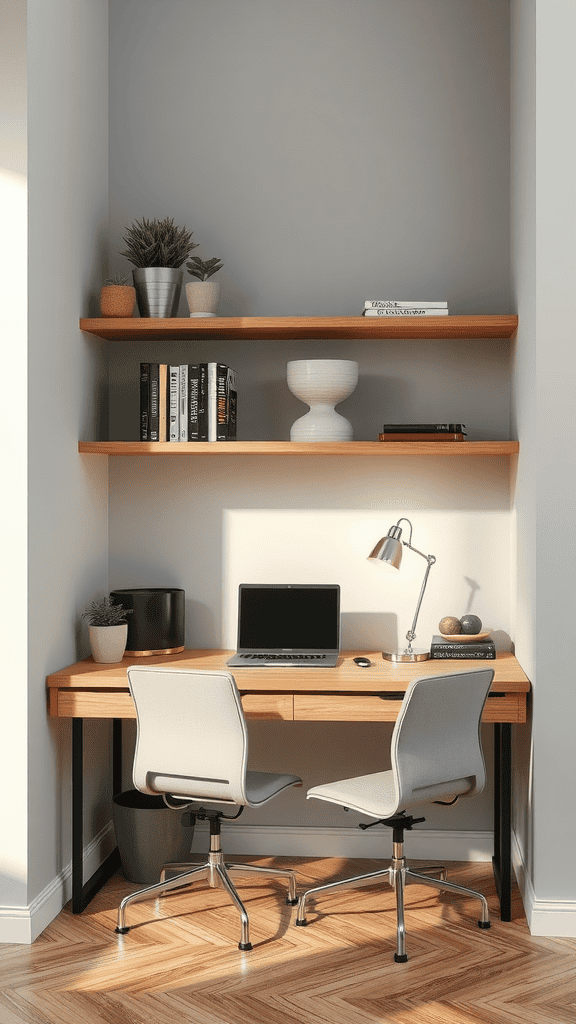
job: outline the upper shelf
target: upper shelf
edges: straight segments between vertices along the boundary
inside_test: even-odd
[[[512,338],[517,328],[518,319],[517,315],[478,315],[474,316],[382,317],[230,317],[198,318],[80,318],[80,330],[111,341],[136,340],[205,340],[213,338],[239,340],[336,339],[466,339]]]

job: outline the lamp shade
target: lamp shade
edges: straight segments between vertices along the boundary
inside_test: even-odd
[[[373,560],[377,560],[394,569],[399,569],[402,557],[402,544],[400,538],[402,531],[398,526],[392,526],[385,538],[381,538],[368,557]]]

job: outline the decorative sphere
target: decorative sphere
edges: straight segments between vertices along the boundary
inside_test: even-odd
[[[441,634],[448,635],[453,635],[461,633],[461,623],[459,619],[453,616],[446,616],[441,619],[438,627]]]
[[[482,621],[477,615],[469,614],[464,616],[460,619],[461,631],[464,634],[468,634],[472,635],[480,632],[482,627]]]

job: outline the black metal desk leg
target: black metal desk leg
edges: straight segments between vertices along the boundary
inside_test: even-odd
[[[76,914],[81,913],[102,886],[120,866],[120,859],[118,849],[114,849],[89,879],[83,882],[83,718],[73,718],[72,723],[72,912]],[[121,720],[114,719],[113,732],[113,785],[120,785],[121,775]]]
[[[83,886],[83,718],[74,718],[72,722],[72,907],[73,913],[80,913],[84,909],[82,892]]]
[[[500,915],[502,921],[511,921],[511,725],[507,723],[496,723],[494,727],[494,848],[493,867],[496,885],[500,900]]]
[[[118,718],[113,718],[112,748],[112,771],[113,797],[122,791],[122,719]]]

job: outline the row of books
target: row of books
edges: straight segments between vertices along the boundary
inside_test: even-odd
[[[402,316],[406,317],[415,316],[448,316],[448,306],[446,301],[427,301],[419,302],[388,300],[366,300],[362,316],[379,317]]]
[[[461,423],[431,423],[409,424],[389,424],[385,423],[379,436],[379,441],[463,441],[466,435],[465,425]]]
[[[196,441],[223,441],[236,440],[237,428],[237,373],[225,364],[214,362],[174,365],[153,363],[140,363],[140,440],[177,442]]]
[[[437,660],[460,659],[483,660],[494,660],[496,656],[495,642],[489,637],[483,640],[466,642],[448,641],[440,635],[433,635],[430,650],[430,658]]]

